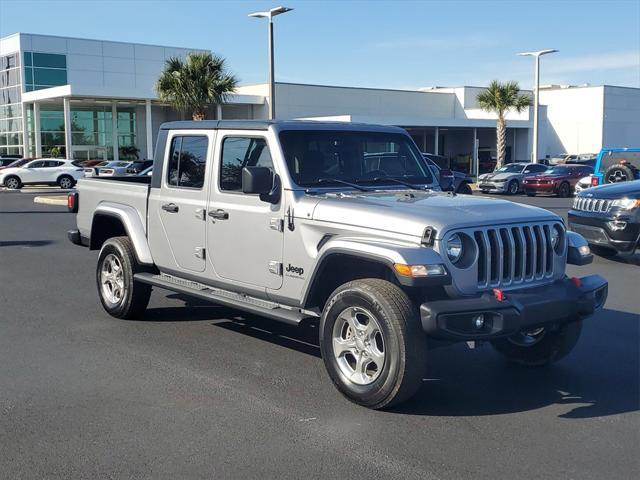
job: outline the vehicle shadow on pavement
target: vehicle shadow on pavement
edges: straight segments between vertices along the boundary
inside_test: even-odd
[[[581,339],[574,351],[556,364],[541,368],[524,368],[508,363],[488,345],[472,351],[462,345],[434,350],[430,356],[430,368],[422,388],[413,399],[393,410],[397,413],[434,416],[472,416],[495,415],[534,410],[546,407],[561,406],[563,411],[558,418],[573,419],[601,417],[640,410],[640,315],[606,309],[595,318],[586,320]],[[602,322],[596,327],[587,323],[591,322]]]
[[[621,255],[621,254],[604,257],[602,257],[606,260],[617,263],[633,265],[636,266],[640,266],[640,253],[630,255]]]
[[[0,241],[0,247],[39,247],[51,245],[56,242],[49,240],[18,240],[16,241]]]
[[[528,411],[554,406],[561,406],[563,411],[558,417],[569,419],[601,417],[640,410],[640,315],[606,309],[595,318],[587,320],[578,346],[569,356],[552,366],[541,368],[523,368],[508,363],[487,344],[473,350],[468,349],[463,343],[432,350],[429,355],[429,367],[422,387],[413,399],[388,411],[400,414],[431,416],[475,416],[496,415]],[[149,308],[145,319],[152,321],[184,321],[211,320],[211,325],[320,358],[317,325],[313,323],[294,326],[177,294],[167,296],[185,301],[185,307]],[[597,326],[588,322],[599,322]]]

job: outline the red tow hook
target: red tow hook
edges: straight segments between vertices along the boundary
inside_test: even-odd
[[[569,280],[577,287],[575,288],[580,288],[581,286],[581,279],[577,277],[573,277]]]
[[[504,301],[506,297],[503,291],[499,289],[495,288],[492,291],[496,300],[500,302]]]

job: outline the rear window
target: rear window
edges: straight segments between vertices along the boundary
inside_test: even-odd
[[[603,173],[611,166],[617,164],[625,163],[629,164],[637,169],[640,169],[640,152],[608,152],[603,154],[599,167],[598,172]]]

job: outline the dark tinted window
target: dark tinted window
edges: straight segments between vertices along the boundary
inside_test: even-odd
[[[208,138],[205,136],[177,136],[172,139],[170,150],[167,181],[169,185],[177,187],[201,189],[204,183],[204,179],[206,164],[206,158],[208,143]]]
[[[268,147],[264,138],[239,137],[226,137],[223,142],[221,167],[220,172],[220,186],[221,190],[232,191],[240,191],[242,188],[242,169],[247,166],[258,166],[273,169],[272,159]]]
[[[539,164],[541,165],[535,164],[537,165],[531,165],[527,168],[532,172],[537,173],[546,171],[548,167],[544,165]]]
[[[46,162],[44,161],[36,161],[38,162],[34,162],[29,165],[29,168],[43,168]]]
[[[640,152],[607,152],[603,154],[599,168],[599,173],[603,173],[611,166],[617,164],[624,164],[632,166],[637,169],[640,169]]]

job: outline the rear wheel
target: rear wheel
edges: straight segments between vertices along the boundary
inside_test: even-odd
[[[96,277],[99,296],[104,309],[112,316],[117,318],[130,319],[142,317],[148,304],[152,286],[134,281],[134,274],[147,270],[137,262],[131,240],[127,237],[112,237],[105,242],[99,254]]]
[[[378,279],[364,279],[346,283],[333,292],[323,311],[320,327],[320,345],[323,359],[329,375],[340,392],[353,402],[374,409],[389,407],[410,398],[420,387],[426,366],[426,339],[419,323],[418,311],[404,292],[397,286],[387,281]]]
[[[12,176],[5,179],[4,184],[8,189],[17,189],[21,188],[22,184],[22,183],[19,178],[15,176]]]
[[[580,337],[582,326],[582,320],[570,322],[555,328],[539,328],[521,332],[511,337],[499,339],[491,342],[494,348],[511,362],[524,366],[533,367],[548,365],[561,359],[571,352]]]
[[[59,178],[57,182],[61,189],[70,189],[74,186],[75,182],[73,178],[72,177],[67,175],[64,175]]]

